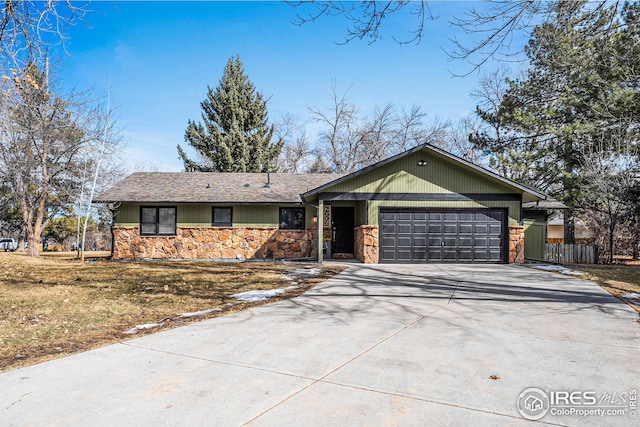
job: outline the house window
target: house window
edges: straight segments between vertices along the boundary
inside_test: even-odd
[[[232,207],[213,207],[212,220],[212,226],[231,227],[232,225]]]
[[[176,207],[141,207],[140,235],[174,235],[176,232]]]
[[[280,208],[279,221],[279,228],[284,229],[305,229],[305,221],[304,208]]]

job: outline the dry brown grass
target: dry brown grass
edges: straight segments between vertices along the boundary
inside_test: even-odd
[[[615,264],[609,265],[605,264],[589,265],[582,264],[570,266],[573,269],[588,273],[588,279],[597,283],[612,294],[628,304],[633,308],[640,313],[640,306],[631,304],[628,299],[621,297],[626,294],[636,294],[640,293],[640,266],[636,263],[631,263],[627,264]]]
[[[83,263],[72,259],[74,254],[31,258],[19,253],[0,253],[0,371],[25,366],[131,338],[123,333],[136,325],[158,322],[165,319],[163,326],[152,331],[182,325],[195,319],[175,319],[177,314],[221,307],[222,312],[203,316],[208,319],[262,303],[240,303],[229,295],[249,290],[282,288],[291,285],[291,281],[284,279],[283,274],[309,265],[289,263],[219,263],[203,261],[126,262],[92,261]],[[300,287],[270,301],[296,296],[342,270],[340,266],[322,266],[323,274],[317,278],[295,278]]]

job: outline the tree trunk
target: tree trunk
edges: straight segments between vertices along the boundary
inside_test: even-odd
[[[26,252],[28,256],[32,256],[36,257],[39,256],[40,234],[36,235],[31,229],[27,235],[27,240],[28,246]]]
[[[573,214],[573,209],[566,209],[563,216],[564,236],[564,244],[575,244],[575,226]]]
[[[574,169],[572,157],[571,155],[573,150],[572,141],[568,139],[565,140],[564,155],[564,169],[566,174],[562,177],[564,198],[563,202],[570,208],[564,212],[564,244],[575,244],[575,232],[574,209],[574,196],[573,185],[571,178]]]
[[[612,219],[610,219],[609,234],[609,264],[613,264],[614,250],[614,235],[616,226],[616,222]]]

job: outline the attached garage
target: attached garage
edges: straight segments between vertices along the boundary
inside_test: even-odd
[[[415,208],[403,209],[382,209],[380,211],[380,263],[467,262],[500,263],[507,262],[507,212],[503,209],[459,209],[455,210]]]
[[[336,258],[355,258],[367,263],[497,263],[524,262],[524,234],[522,204],[547,199],[544,194],[503,177],[434,146],[424,144],[310,190],[301,195],[303,202],[317,208],[317,230],[318,242],[333,250],[319,253],[318,259],[322,261],[324,256]],[[352,231],[353,239],[344,239]]]

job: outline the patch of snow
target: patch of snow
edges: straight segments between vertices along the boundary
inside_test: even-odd
[[[126,334],[134,334],[140,331],[148,329],[156,328],[162,326],[162,323],[151,323],[149,324],[144,324],[138,325],[133,328],[129,330],[124,332]]]
[[[558,272],[565,275],[576,276],[580,276],[585,275],[585,273],[569,269],[563,266],[557,265],[549,265],[545,264],[543,265],[537,265],[532,267],[532,268],[545,271]]]
[[[586,273],[578,271],[572,270],[567,269],[567,270],[561,272],[561,274],[573,276],[582,276],[586,274]]]
[[[628,300],[631,304],[638,305],[640,306],[640,293],[629,293],[631,294],[626,294],[622,296],[624,298]]]
[[[193,312],[180,314],[178,317],[183,318],[188,318],[202,316],[214,312],[220,312],[223,310],[219,308],[212,308],[214,309],[209,309]]]
[[[284,288],[280,288],[269,290],[256,290],[248,291],[232,295],[230,296],[240,301],[249,302],[257,302],[266,300],[277,296],[285,293],[286,292],[297,288],[297,286],[291,286]]]
[[[544,264],[546,265],[537,265],[532,267],[532,268],[540,270],[549,271],[561,271],[568,270],[567,268],[559,265],[548,265]]]
[[[311,268],[309,269],[297,269],[288,273],[288,275],[296,277],[299,277],[312,278],[320,276],[322,274],[322,270],[317,268]]]
[[[283,280],[291,281],[295,279],[294,278],[290,276],[286,275],[283,275],[281,276]]]

